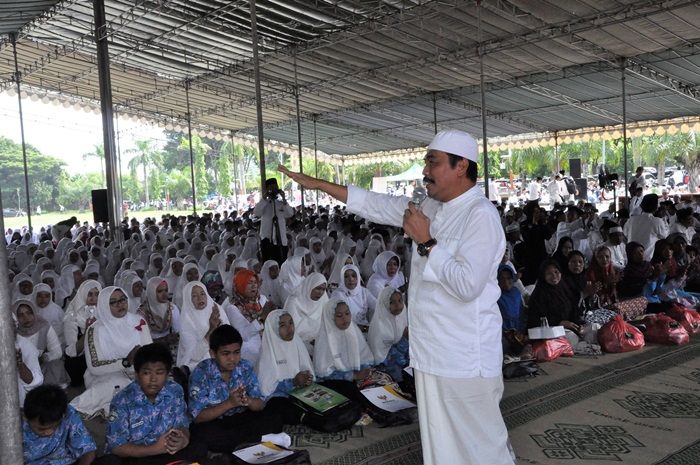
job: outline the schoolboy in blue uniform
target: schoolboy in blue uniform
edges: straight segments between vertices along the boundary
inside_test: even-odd
[[[109,454],[99,460],[99,465],[164,465],[178,460],[197,461],[206,461],[207,451],[205,444],[190,442],[189,421],[183,391],[180,385],[167,379],[172,365],[172,357],[167,347],[161,344],[153,343],[139,348],[134,358],[134,364],[136,379],[114,397],[111,403],[106,434],[106,450]]]
[[[95,459],[96,445],[92,437],[85,427],[76,410],[69,406],[65,392],[56,385],[42,385],[27,393],[24,403],[23,410],[24,418],[22,424],[24,465],[91,465]]]
[[[189,409],[194,420],[192,431],[193,438],[206,444],[211,452],[230,452],[242,443],[259,441],[264,434],[282,432],[282,422],[279,414],[265,409],[264,398],[251,362],[241,358],[242,337],[238,331],[230,325],[221,325],[211,333],[209,340],[210,354],[212,358],[200,362],[192,372],[190,379]]]

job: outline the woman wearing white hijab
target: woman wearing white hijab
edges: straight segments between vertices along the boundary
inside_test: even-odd
[[[285,303],[284,308],[292,317],[295,323],[295,331],[306,345],[310,354],[312,351],[312,342],[317,338],[321,325],[321,319],[324,305],[328,300],[328,296],[326,292],[327,283],[325,277],[319,273],[312,273],[304,279],[299,289],[293,295],[289,297]]]
[[[358,267],[354,265],[344,265],[341,270],[341,282],[338,288],[332,293],[331,298],[335,297],[346,302],[349,307],[353,317],[353,321],[365,332],[368,328],[377,302],[375,297],[364,287],[360,284],[360,271]]]
[[[156,276],[149,279],[146,288],[146,298],[142,308],[144,316],[149,326],[153,340],[157,342],[161,340],[170,346],[176,348],[179,339],[180,325],[180,311],[178,307],[169,301],[167,282],[162,278]]]
[[[178,308],[183,308],[183,291],[188,282],[200,281],[201,278],[198,267],[196,263],[186,263],[183,268],[182,272],[175,286],[173,293],[173,301]]]
[[[146,273],[146,279],[149,279],[153,277],[160,277],[163,266],[163,259],[162,255],[156,252],[152,252],[149,257],[149,264],[148,269]]]
[[[366,249],[360,265],[360,269],[361,275],[363,280],[367,281],[371,275],[374,261],[379,254],[384,251],[384,247],[381,241],[375,238],[371,238]]]
[[[304,264],[303,257],[295,256],[287,259],[281,266],[279,278],[281,286],[281,298],[286,302],[290,295],[294,294],[303,281],[306,274],[306,268]]]
[[[198,281],[187,283],[183,291],[183,306],[181,314],[181,323],[180,340],[177,355],[177,367],[186,366],[191,370],[201,361],[210,358],[208,338],[212,331],[222,324],[230,324],[226,315],[212,299],[208,294],[205,285]]]
[[[122,290],[126,293],[128,300],[128,311],[133,314],[138,313],[141,307],[143,299],[143,284],[139,276],[133,271],[130,270],[122,275]]]
[[[386,251],[379,254],[374,261],[373,268],[374,273],[370,278],[367,284],[367,288],[372,294],[376,298],[384,287],[390,286],[399,289],[406,284],[404,275],[400,270],[401,260],[394,252]]]
[[[352,320],[348,306],[343,300],[335,299],[329,299],[323,307],[321,328],[314,347],[314,369],[318,379],[353,381],[365,379],[369,374],[370,369],[374,364],[374,357],[362,333]]]
[[[170,258],[165,266],[161,275],[168,283],[168,287],[170,295],[174,295],[175,290],[179,280],[182,275],[183,270],[185,262],[180,258]]]
[[[385,287],[381,292],[377,301],[376,309],[368,333],[368,344],[375,358],[375,363],[383,365],[383,369],[397,382],[403,381],[402,371],[409,363],[409,346],[407,326],[408,322],[407,312],[404,308],[402,293],[393,287]]]
[[[254,235],[248,235],[245,240],[245,243],[241,252],[239,258],[246,260],[253,258],[257,258],[259,254],[260,246],[258,238]]]
[[[261,279],[260,294],[265,296],[269,302],[275,303],[276,308],[280,308],[284,305],[284,301],[282,300],[281,281],[279,278],[280,269],[278,263],[274,260],[267,260],[262,266],[260,274]]]
[[[71,405],[78,411],[90,416],[98,414],[106,415],[109,410],[109,405],[115,393],[127,386],[134,377],[133,358],[138,348],[152,342],[148,325],[142,317],[128,312],[128,298],[121,288],[111,286],[103,289],[98,296],[97,311],[97,322],[88,328],[86,336],[85,349],[88,367],[85,377],[86,391],[71,401]]]
[[[33,304],[34,302],[37,317],[41,317],[49,323],[56,333],[62,345],[64,344],[63,327],[63,322],[65,315],[63,310],[56,304],[52,301],[52,291],[49,285],[44,283],[38,283],[34,288],[32,299]]]
[[[326,270],[330,265],[326,263],[327,257],[323,249],[322,242],[319,238],[315,237],[311,237],[309,241],[309,248],[311,256],[312,263],[316,271],[325,275],[329,273],[330,270]]]
[[[17,329],[19,335],[24,337],[34,345],[40,355],[39,360],[45,384],[58,384],[63,388],[68,387],[69,377],[64,367],[62,358],[63,354],[61,343],[54,329],[47,321],[37,314],[34,304],[28,300],[18,300],[13,305],[13,312],[17,319],[18,324]]]
[[[70,264],[68,265],[64,265],[61,269],[59,280],[54,289],[55,295],[55,300],[57,304],[63,307],[67,305],[66,299],[69,299],[74,293],[76,286],[76,280],[80,283],[82,280],[82,272],[79,267]],[[77,274],[79,277],[75,278]]]
[[[294,388],[310,384],[314,378],[312,362],[304,344],[296,332],[293,318],[287,310],[278,309],[270,312],[265,321],[265,328],[260,359],[257,365],[257,370],[261,391],[266,398],[281,396],[286,397]]]
[[[354,257],[346,253],[340,253],[335,256],[331,269],[331,273],[329,279],[328,278],[329,287],[333,290],[337,288],[343,280],[341,275],[341,271],[344,266],[351,264],[357,266],[357,263]]]
[[[95,280],[89,280],[82,283],[78,289],[75,296],[67,306],[63,321],[64,349],[66,356],[66,368],[71,378],[71,385],[75,387],[83,385],[83,375],[86,369],[86,360],[83,354],[84,346],[84,337],[88,327],[94,323],[97,317],[96,308],[99,293],[103,287]]]
[[[27,274],[21,273],[14,276],[11,296],[12,302],[23,299],[30,299],[32,295],[34,285],[31,278]]]
[[[307,350],[304,344],[295,332],[294,322],[290,314],[283,310],[275,310],[269,313],[265,321],[260,359],[256,368],[261,391],[267,400],[266,407],[280,415],[284,424],[295,425],[299,422],[304,411],[288,400],[289,393],[294,389],[310,385],[314,379],[313,365]]]

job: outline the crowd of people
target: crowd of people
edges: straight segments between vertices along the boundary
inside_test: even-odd
[[[23,427],[26,464],[40,464],[49,454],[67,463],[169,463],[175,458],[206,461],[207,452],[230,452],[241,444],[259,440],[263,434],[281,432],[283,424],[299,424],[304,411],[288,399],[290,392],[313,382],[325,385],[360,405],[367,402],[358,387],[372,378],[401,382],[408,362],[407,317],[404,304],[406,284],[405,264],[411,251],[399,230],[370,225],[338,208],[302,211],[283,205],[289,217],[282,227],[288,247],[272,244],[262,230],[272,223],[263,209],[238,213],[152,219],[122,223],[124,244],[113,241],[109,229],[67,221],[26,237],[7,237],[13,314],[17,323],[18,384],[25,422]],[[107,419],[106,455],[95,459],[95,444],[80,420],[101,417]],[[80,393],[68,402],[65,392]],[[269,252],[283,259],[264,259]]]
[[[237,211],[195,216],[123,221],[121,246],[105,226],[79,225],[73,218],[33,234],[7,234],[13,314],[17,324],[17,380],[24,417],[25,464],[38,464],[50,454],[58,463],[167,463],[175,458],[206,461],[207,452],[229,452],[238,446],[302,421],[303,410],[289,400],[289,392],[317,381],[362,405],[366,401],[357,387],[381,373],[401,384],[410,358],[406,304],[412,249],[410,240],[400,228],[374,224],[340,207],[290,207],[273,182],[263,200],[240,216]],[[648,311],[662,311],[674,302],[697,305],[700,288],[700,257],[696,233],[698,205],[643,194],[643,189],[630,201],[630,209],[600,211],[584,201],[555,204],[547,211],[534,198],[521,208],[496,204],[507,245],[497,273],[503,334],[540,325],[543,318],[576,334],[583,330],[583,311],[642,295],[648,302]],[[96,445],[81,420],[99,416],[107,418],[106,454],[96,460]],[[65,390],[71,385],[83,391],[69,402]],[[509,337],[503,336],[504,350],[514,355]]]

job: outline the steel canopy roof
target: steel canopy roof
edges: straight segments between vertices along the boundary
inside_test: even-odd
[[[627,117],[628,122],[700,115],[700,5],[692,0],[483,0],[480,13],[474,1],[442,0],[258,0],[257,19],[260,38],[262,96],[265,138],[297,145],[295,90],[298,82],[303,146],[312,146],[315,120],[319,150],[329,154],[347,155],[424,146],[434,133],[434,110],[440,128],[461,128],[481,137],[479,51],[484,53],[488,137],[618,124],[622,121],[621,64],[626,63]],[[257,136],[249,2],[214,0],[105,0],[109,29],[113,100],[117,111],[175,125],[186,119],[185,82],[189,81],[192,120],[198,127]],[[46,98],[58,98],[96,106],[99,97],[91,1],[67,0],[57,2],[5,1],[0,11],[28,2],[50,9],[19,29],[17,48],[24,90]],[[6,39],[0,46],[0,90],[12,88],[12,45]],[[478,36],[478,13],[483,21],[481,48]]]

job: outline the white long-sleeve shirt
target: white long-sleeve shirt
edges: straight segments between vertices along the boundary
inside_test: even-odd
[[[502,362],[501,330],[502,320],[497,303],[500,293],[496,278],[497,268],[505,250],[505,238],[496,209],[485,197],[481,189],[475,186],[458,197],[446,203],[427,198],[420,208],[431,221],[430,228],[431,236],[437,240],[428,257],[421,257],[414,249],[411,261],[411,279],[408,292],[408,300],[411,366],[420,371],[434,375],[455,378],[494,377],[501,376]],[[353,186],[348,186],[348,210],[377,223],[401,227],[409,199],[370,192]]]
[[[281,246],[287,246],[286,227],[286,219],[294,216],[294,209],[285,202],[277,200],[273,201],[267,199],[263,199],[255,206],[253,214],[261,219],[260,234],[260,238],[269,240],[274,244],[278,243],[276,235],[273,231],[273,218],[276,214],[280,231]]]
[[[630,217],[624,226],[623,230],[629,242],[637,242],[643,245],[645,249],[644,254],[644,259],[649,262],[653,254],[656,241],[667,237],[669,232],[667,223],[663,219],[655,217],[650,213],[642,213],[639,215]]]

